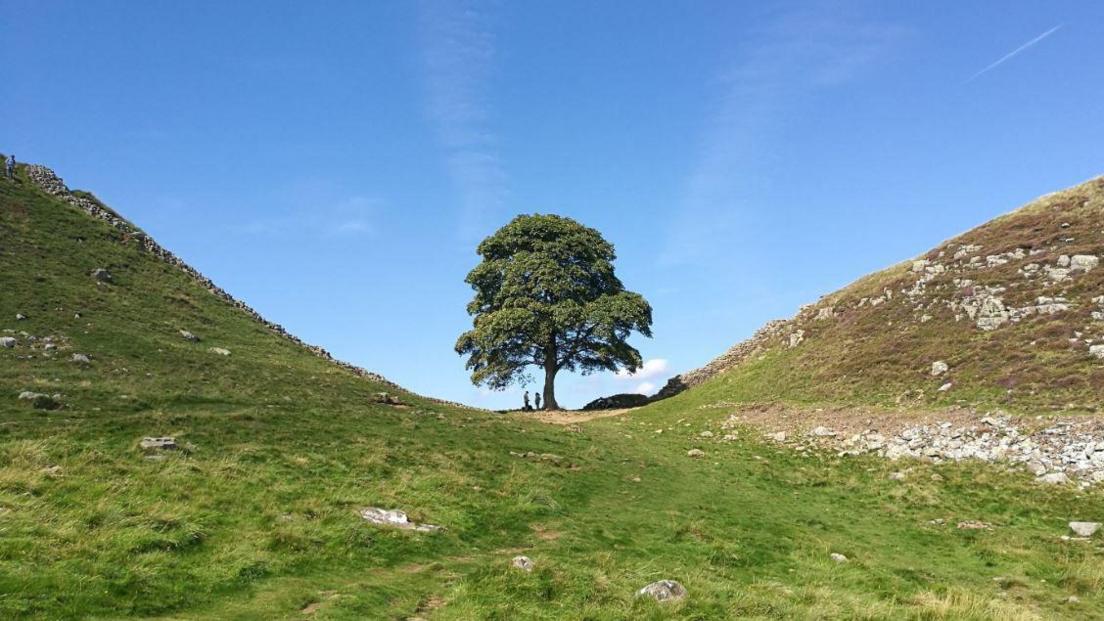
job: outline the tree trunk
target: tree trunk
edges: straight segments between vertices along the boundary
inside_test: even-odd
[[[551,411],[558,410],[559,407],[555,397],[555,391],[554,386],[555,376],[559,369],[557,362],[557,352],[555,335],[553,335],[545,346],[544,353],[544,359],[545,381],[543,390],[544,404],[544,409]]]
[[[543,391],[544,410],[558,410],[559,408],[557,401],[556,403],[554,384],[556,374],[558,370],[555,364],[545,364],[545,379]]]

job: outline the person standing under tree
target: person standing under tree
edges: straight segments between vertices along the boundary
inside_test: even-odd
[[[15,160],[14,155],[10,155],[8,160],[6,164],[6,172],[8,179],[14,179]]]
[[[534,395],[535,410],[541,410],[541,395],[539,392],[535,392]]]
[[[523,396],[523,411],[531,411],[532,409],[530,402],[529,392],[526,390]]]

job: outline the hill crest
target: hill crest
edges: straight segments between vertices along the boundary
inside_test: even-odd
[[[985,404],[1098,410],[1104,406],[1104,266],[1104,176],[1046,196],[955,237],[916,257],[865,277],[804,307],[791,319],[771,322],[703,367],[672,378],[657,396],[661,399],[724,376],[745,398],[890,404]]]

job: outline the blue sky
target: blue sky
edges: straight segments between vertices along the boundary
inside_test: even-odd
[[[471,322],[463,308],[472,294],[463,282],[479,240],[518,213],[555,212],[600,229],[618,250],[618,275],[655,307],[654,338],[634,340],[650,365],[641,377],[560,377],[560,403],[575,407],[598,395],[660,386],[668,375],[702,364],[762,325],[867,273],[923,252],[941,241],[1038,196],[1104,172],[1104,4],[1088,2],[813,2],[322,2],[1,2],[0,149],[52,167],[73,187],[88,188],[234,294],[303,338],[420,392],[488,407],[515,405],[521,390],[492,394],[473,387],[452,344]]]

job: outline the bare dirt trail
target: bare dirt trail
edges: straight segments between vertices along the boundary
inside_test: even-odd
[[[576,411],[562,410],[525,412],[521,411],[510,412],[510,415],[519,418],[564,426],[587,422],[598,419],[618,416],[639,408],[627,408],[621,409],[590,411]]]

